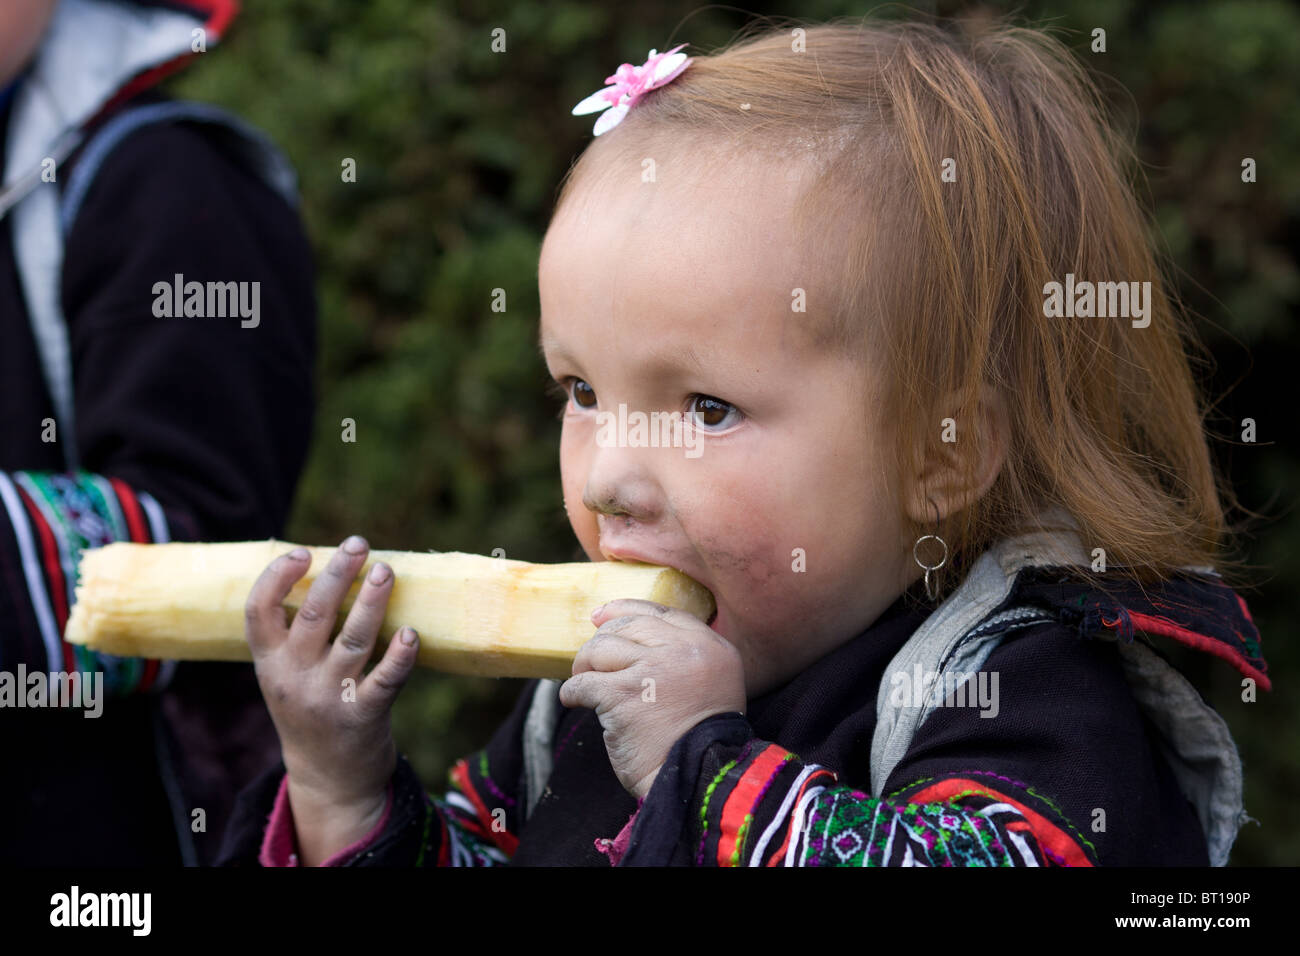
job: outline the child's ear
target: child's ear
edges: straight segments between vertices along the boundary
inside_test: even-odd
[[[953,411],[958,405],[955,396],[937,405],[940,415],[929,430],[918,437],[915,452],[920,467],[904,498],[908,516],[922,527],[931,528],[936,520],[936,506],[940,520],[959,512],[980,499],[994,483],[1004,464],[1009,444],[1009,421],[1005,402],[999,392],[982,385],[974,414]]]

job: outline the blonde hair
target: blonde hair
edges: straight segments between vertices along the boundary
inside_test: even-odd
[[[972,424],[982,387],[1005,396],[1009,427],[1005,465],[985,496],[940,524],[954,553],[939,582],[949,588],[979,552],[1014,530],[1032,530],[1044,506],[1060,506],[1073,518],[1086,551],[1103,548],[1107,564],[1139,581],[1168,576],[1180,567],[1218,564],[1226,531],[1224,501],[1231,497],[1214,472],[1188,353],[1196,345],[1185,316],[1163,280],[1144,214],[1129,183],[1133,153],[1108,120],[1098,89],[1062,43],[1041,32],[990,21],[799,23],[806,50],[788,25],[744,31],[725,48],[695,60],[677,80],[644,96],[618,127],[592,144],[565,177],[556,208],[609,158],[664,133],[742,154],[815,158],[817,173],[793,213],[837,277],[809,330],[818,340],[888,369],[881,420],[896,423],[893,473],[905,481],[918,475],[918,446],[941,452],[941,419],[954,418],[960,442],[979,441]],[[1069,274],[1090,281],[1150,282],[1149,327],[1135,328],[1128,317],[1065,319],[1045,316],[1044,286]],[[950,158],[956,181],[940,178]],[[918,535],[933,528],[907,522]]]

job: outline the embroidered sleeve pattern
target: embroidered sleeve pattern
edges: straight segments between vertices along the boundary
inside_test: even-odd
[[[427,812],[436,813],[442,825],[437,860],[437,866],[492,866],[507,863],[517,847],[515,801],[490,777],[487,752],[481,750],[474,758],[460,759],[449,773],[450,788],[441,800],[425,793]],[[415,865],[427,865],[431,855],[426,853]]]
[[[0,649],[0,668],[14,671],[20,663],[33,672],[89,674],[103,671],[104,693],[113,696],[159,691],[169,684],[177,662],[104,655],[62,640],[75,593],[77,566],[81,551],[115,541],[164,542],[171,539],[163,509],[151,495],[134,489],[119,479],[81,471],[73,473],[18,471],[0,473],[0,564],[8,588],[19,603],[16,626],[4,630],[9,639]]]
[[[696,799],[681,831],[690,844],[690,863],[703,866],[1095,866],[1091,845],[1048,801],[1017,782],[974,770],[921,780],[881,799],[842,783],[830,769],[803,761],[777,744],[750,737],[742,742],[741,720],[718,732],[720,738],[699,749],[709,732],[701,725],[682,751],[698,753],[701,772],[692,786]]]

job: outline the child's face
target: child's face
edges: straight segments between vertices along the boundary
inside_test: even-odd
[[[548,229],[539,264],[542,342],[549,371],[568,388],[560,451],[565,508],[578,539],[591,560],[639,560],[678,568],[710,588],[719,604],[714,629],[738,647],[745,664],[749,696],[772,689],[869,625],[914,578],[895,495],[880,456],[888,440],[871,397],[875,383],[858,362],[817,350],[800,326],[810,314],[792,311],[795,289],[805,289],[810,311],[827,296],[826,279],[797,260],[788,216],[798,185],[787,169],[721,169],[689,184],[669,173],[662,160],[657,183],[640,183],[638,162],[623,182],[591,196],[578,189]],[[697,423],[690,447],[619,447],[599,440],[598,413],[617,413],[625,403],[627,413],[680,412]]]

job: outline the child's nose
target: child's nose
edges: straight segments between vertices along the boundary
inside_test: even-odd
[[[583,504],[590,512],[612,516],[624,516],[642,522],[652,522],[660,511],[662,493],[657,481],[647,470],[648,465],[644,451],[614,447],[604,448],[598,447],[593,454],[583,493]]]

